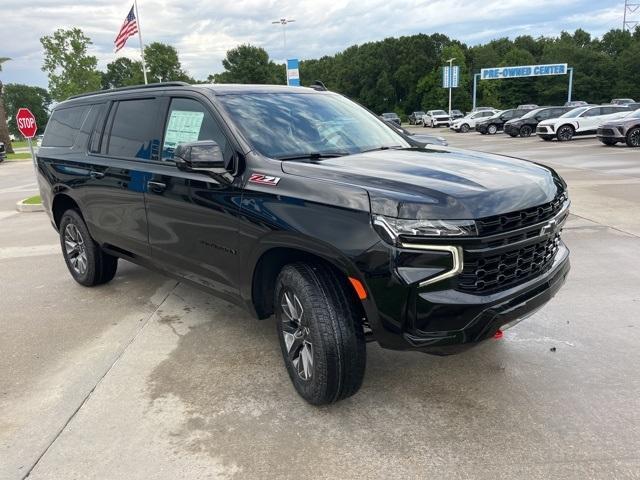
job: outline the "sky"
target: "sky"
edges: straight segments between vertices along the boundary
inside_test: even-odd
[[[352,45],[404,35],[442,33],[471,45],[506,36],[513,38],[519,35],[556,36],[563,30],[570,31],[581,28],[598,37],[612,28],[621,28],[625,0],[437,0],[422,1],[406,0],[227,0],[139,0],[139,14],[144,43],[156,41],[167,43],[177,48],[183,66],[195,79],[205,79],[209,74],[223,71],[221,62],[227,50],[244,43],[262,46],[276,62],[287,58],[309,59],[336,53]],[[130,0],[2,0],[0,22],[0,57],[11,57],[12,61],[4,63],[0,78],[4,83],[22,83],[47,87],[47,77],[41,70],[43,57],[40,37],[51,34],[58,28],[79,27],[93,40],[89,53],[98,57],[98,67],[103,70],[107,64],[122,55],[139,60],[138,38],[129,39],[127,46],[116,55],[113,51],[113,41],[132,4]],[[296,20],[286,27],[286,51],[283,45],[282,26],[270,23],[284,17]]]

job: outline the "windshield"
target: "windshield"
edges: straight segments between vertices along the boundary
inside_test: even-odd
[[[566,113],[562,115],[561,114],[561,118],[575,118],[590,108],[591,107],[583,107],[581,108],[577,108]]]
[[[421,116],[425,115],[425,112],[423,111],[418,111],[413,114],[416,116]]]
[[[226,109],[234,122],[254,148],[264,155],[273,158],[291,157],[296,155],[321,154],[338,154],[343,155],[359,153],[368,150],[393,147],[411,147],[406,140],[361,106],[337,94],[301,93],[268,93],[264,94],[242,94],[222,95],[217,97]]]
[[[398,118],[398,115],[395,113],[384,113],[382,114],[384,118]]]
[[[626,113],[624,116],[624,118],[640,118],[640,110],[636,110]]]
[[[431,112],[431,115],[447,115],[447,113],[445,111],[441,110],[436,110]]]

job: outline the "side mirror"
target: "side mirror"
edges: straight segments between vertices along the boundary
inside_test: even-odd
[[[191,171],[204,170],[226,169],[223,153],[220,147],[215,141],[207,140],[181,144],[176,147],[174,154],[174,158],[179,169]]]

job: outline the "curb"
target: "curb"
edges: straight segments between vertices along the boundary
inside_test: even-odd
[[[40,212],[44,211],[44,208],[42,204],[28,204],[22,203],[25,201],[23,200],[22,200],[16,203],[16,210],[19,212]]]

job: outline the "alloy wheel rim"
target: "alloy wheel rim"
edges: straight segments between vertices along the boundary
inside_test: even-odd
[[[489,126],[488,130],[490,134],[495,134],[497,130],[497,127],[493,125]]]
[[[78,274],[82,275],[87,272],[88,260],[84,240],[76,225],[70,222],[65,228],[64,238],[65,252],[73,270]]]
[[[631,144],[635,147],[639,147],[640,145],[640,129],[639,129],[632,131],[630,136]]]
[[[313,374],[313,345],[310,338],[310,330],[304,314],[304,309],[297,295],[290,290],[286,290],[283,294],[281,299],[282,319],[282,328],[287,355],[298,375],[301,379],[306,381],[310,380]]]
[[[569,128],[565,127],[560,130],[559,135],[562,140],[568,140],[571,138],[571,134]]]

